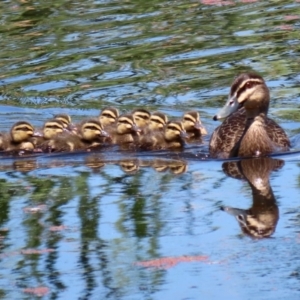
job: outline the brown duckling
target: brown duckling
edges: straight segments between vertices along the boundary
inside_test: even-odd
[[[141,131],[141,130],[136,124],[132,115],[130,114],[124,114],[119,117],[116,124],[110,127],[106,127],[108,132],[111,137],[111,143],[121,145],[137,143],[139,139],[139,135]]]
[[[255,73],[243,73],[235,79],[231,87],[229,98],[225,106],[214,118],[214,120],[227,117],[224,121],[214,132],[210,140],[209,147],[210,156],[220,158],[254,156],[268,155],[273,152],[282,151],[288,151],[290,147],[290,142],[284,130],[274,121],[267,117],[270,99],[269,90],[263,78]]]
[[[72,151],[79,150],[88,150],[94,147],[101,146],[101,137],[108,137],[108,135],[103,129],[102,125],[98,120],[94,119],[89,119],[81,122],[78,126],[78,133],[77,135],[66,132],[62,133],[51,139],[46,143],[44,143],[44,150],[52,152]]]
[[[34,143],[36,149],[41,149],[44,142],[53,138],[58,135],[63,133],[65,131],[65,127],[63,123],[63,122],[58,119],[50,119],[44,123],[41,136],[32,138],[32,142]]]
[[[153,112],[150,117],[149,124],[146,131],[147,133],[155,131],[163,131],[165,126],[168,122],[168,118],[166,114],[162,113],[163,112],[155,111],[157,112]]]
[[[101,123],[104,129],[106,129],[107,126],[110,126],[116,123],[119,116],[119,112],[117,108],[111,107],[105,107],[101,112],[99,116],[99,120]]]
[[[33,126],[28,122],[24,121],[21,121],[16,123],[11,127],[10,133],[4,133],[0,135],[0,150],[10,151],[17,150],[26,150],[24,151],[30,150],[34,150],[35,146],[33,142],[31,141],[32,137],[39,136],[41,134],[35,131]]]
[[[151,115],[149,111],[145,109],[139,108],[134,110],[133,109],[132,113],[134,120],[136,124],[141,130],[141,132],[144,132],[144,130],[149,124]]]
[[[199,114],[197,111],[187,111],[183,116],[182,120],[183,126],[186,131],[188,135],[188,140],[191,139],[198,139],[202,136],[207,134],[207,132],[205,128],[202,124],[200,119]]]
[[[186,132],[183,127],[183,124],[179,121],[171,121],[166,124],[163,132],[157,131],[154,132],[141,137],[140,144],[141,149],[170,149],[183,148],[185,143],[184,140],[187,136]]]
[[[60,120],[63,124],[65,129],[75,134],[77,133],[77,129],[76,125],[72,123],[72,120],[70,115],[66,114],[58,114],[54,116],[54,119]]]

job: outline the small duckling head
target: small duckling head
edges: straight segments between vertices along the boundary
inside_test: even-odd
[[[119,116],[119,112],[117,108],[111,107],[107,107],[102,110],[99,116],[99,120],[104,128],[115,123],[116,123],[117,120]]]
[[[183,126],[182,122],[178,121],[171,121],[166,124],[165,131],[164,136],[165,134],[165,139],[169,142],[176,141],[180,141],[187,137],[187,134],[183,127]]]
[[[102,125],[98,120],[90,119],[88,120],[86,120],[81,123],[79,129],[79,135],[83,141],[84,140],[90,142],[96,141],[100,141],[101,139],[101,137],[109,137],[108,133],[103,129]]]
[[[56,136],[57,135],[64,132],[65,128],[65,124],[61,121],[58,119],[52,119],[47,121],[46,121],[43,127],[43,135],[44,139],[49,140]]]
[[[56,119],[62,122],[65,130],[71,132],[75,134],[77,133],[77,129],[75,125],[72,122],[71,116],[67,114],[58,114],[54,116],[54,119]]]
[[[184,129],[189,133],[193,133],[196,135],[206,135],[207,133],[206,129],[205,128],[202,124],[200,119],[199,114],[197,111],[189,111],[184,114],[182,121]]]
[[[121,135],[126,134],[138,133],[137,134],[142,130],[135,124],[134,117],[130,114],[126,114],[119,117],[117,123],[117,133]]]
[[[20,121],[20,122],[15,123],[12,127],[10,132],[12,141],[15,143],[19,143],[27,141],[29,139],[34,136],[41,136],[39,133],[35,132],[34,127],[29,123],[24,121]]]
[[[149,124],[148,128],[152,131],[157,131],[155,130],[161,131],[163,130],[168,121],[168,117],[164,113],[158,112],[153,112],[150,118]]]
[[[135,109],[132,113],[134,120],[137,126],[141,129],[145,128],[149,123],[151,115],[149,111],[145,109],[139,108],[140,109]]]
[[[68,128],[69,125],[73,123],[72,122],[71,116],[70,116],[67,114],[58,114],[54,116],[54,119],[56,119],[60,121],[61,121],[64,126],[64,128]]]

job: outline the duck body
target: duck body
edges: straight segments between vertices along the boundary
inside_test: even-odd
[[[227,117],[221,125],[215,129],[210,140],[209,146],[209,150],[211,157],[221,158],[236,157],[242,157],[268,155],[274,152],[284,151],[288,151],[290,147],[290,141],[284,130],[273,120],[267,117],[269,102],[269,91],[263,79],[259,75],[252,73],[245,73],[237,77],[232,86],[228,102],[218,115],[214,117],[215,120],[223,117]]]

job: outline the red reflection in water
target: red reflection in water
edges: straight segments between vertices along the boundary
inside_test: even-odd
[[[282,30],[293,30],[294,29],[293,26],[289,25],[279,25],[281,26],[277,26],[276,28]]]
[[[287,15],[283,17],[285,18],[283,19],[288,20],[295,20],[300,18],[298,15]]]
[[[216,0],[201,0],[200,3],[207,5],[215,5],[220,6],[233,5],[236,4],[232,1],[228,1]]]
[[[30,254],[39,254],[50,253],[56,251],[53,249],[23,249],[22,251],[21,249],[21,254],[29,255]]]
[[[178,257],[167,257],[146,261],[137,262],[135,263],[137,266],[148,267],[166,269],[170,268],[176,265],[181,262],[188,262],[201,261],[205,262],[209,261],[207,256],[182,256]]]
[[[52,226],[48,229],[51,231],[62,231],[66,229],[67,227],[63,225],[59,225],[61,226]]]
[[[23,290],[24,293],[28,293],[33,295],[41,297],[44,296],[49,293],[49,289],[50,288],[41,286],[39,287],[31,288],[27,288],[23,289]]]
[[[45,211],[47,207],[46,205],[38,205],[34,207],[27,207],[23,208],[23,211],[27,213],[36,213]]]

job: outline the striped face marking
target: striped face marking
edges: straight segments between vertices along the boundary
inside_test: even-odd
[[[248,73],[246,74],[242,74],[236,78],[231,87],[230,96],[234,102],[233,98],[237,99],[238,103],[242,103],[248,99],[252,94],[255,90],[257,86],[261,85],[265,85],[265,83],[262,77],[256,74],[252,73]]]

